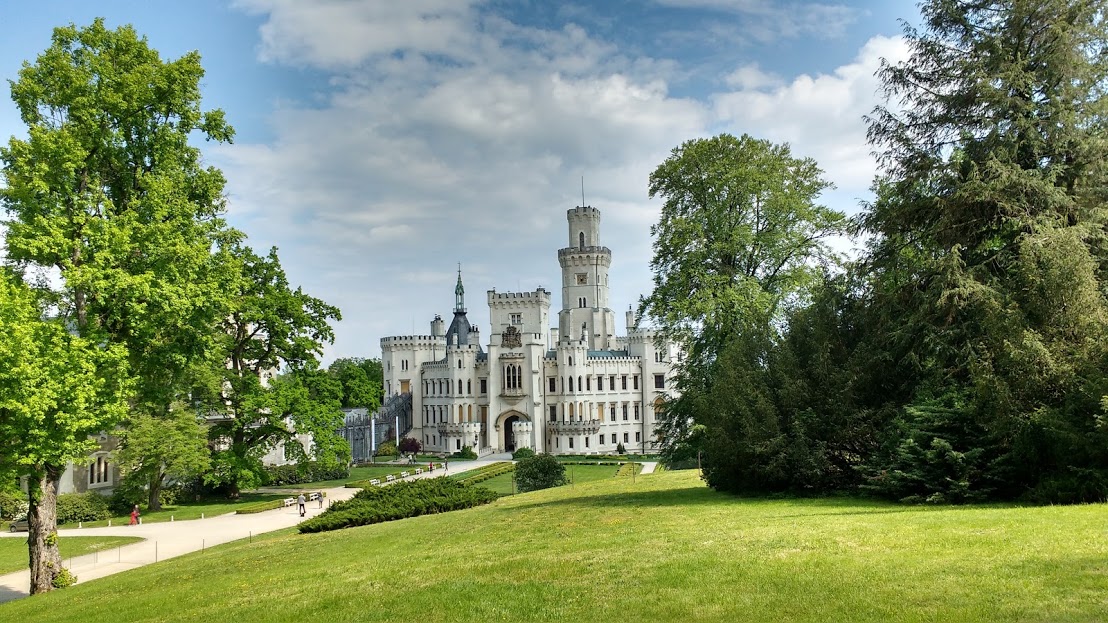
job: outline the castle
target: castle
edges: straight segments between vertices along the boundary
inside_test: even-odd
[[[616,336],[615,314],[609,306],[609,270],[612,254],[599,240],[600,211],[592,206],[568,209],[568,246],[557,251],[562,275],[562,304],[555,329],[550,326],[551,293],[540,287],[530,292],[487,292],[491,326],[488,344],[483,348],[478,330],[467,318],[460,268],[456,288],[453,318],[448,328],[440,316],[433,318],[430,335],[394,336],[380,339],[386,401],[411,400],[411,428],[407,435],[421,441],[426,451],[452,453],[468,446],[481,455],[514,451],[523,448],[555,454],[610,454],[621,446],[628,452],[647,453],[658,449],[654,423],[664,395],[671,391],[671,363],[678,353],[673,345],[658,347],[653,332],[638,328],[633,311],[626,312],[626,336]]]

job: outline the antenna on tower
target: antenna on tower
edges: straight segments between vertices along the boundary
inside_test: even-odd
[[[585,202],[584,187],[584,179],[582,174],[581,179],[581,187],[582,201],[581,206],[584,207],[586,206]]]

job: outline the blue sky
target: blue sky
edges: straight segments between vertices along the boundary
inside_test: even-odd
[[[457,262],[462,262],[471,320],[489,334],[485,290],[549,289],[560,307],[556,249],[566,245],[565,211],[580,203],[582,176],[587,202],[603,211],[601,242],[613,250],[612,302],[619,312],[649,290],[650,226],[657,219],[661,201],[647,199],[648,174],[682,141],[727,132],[790,143],[795,155],[814,157],[837,188],[822,198],[829,206],[854,214],[876,172],[861,119],[878,101],[873,73],[881,59],[901,60],[906,52],[898,20],[919,21],[911,1],[629,0],[554,3],[535,0],[258,0],[171,2],[41,1],[0,4],[0,78],[14,79],[21,63],[47,48],[52,27],[105,17],[110,26],[131,23],[166,59],[199,49],[207,72],[203,85],[205,108],[223,108],[238,134],[231,146],[202,145],[206,160],[228,176],[229,221],[246,232],[257,251],[276,245],[291,280],[344,312],[326,356],[378,356],[381,336],[427,332],[433,314],[450,315]],[[0,137],[24,133],[6,90],[0,101]]]

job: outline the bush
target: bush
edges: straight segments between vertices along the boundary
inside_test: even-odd
[[[51,583],[54,588],[59,589],[68,587],[76,583],[78,578],[67,568],[64,567],[60,569],[58,574],[54,576]]]
[[[349,477],[349,468],[344,465],[319,463],[315,461],[297,464],[266,467],[267,483],[271,485],[284,485],[299,484],[331,480],[339,480]]]
[[[405,437],[400,441],[399,450],[405,454],[418,454],[422,449],[422,444],[417,439],[410,437]]]
[[[471,460],[479,458],[477,454],[471,446],[463,446],[461,450],[453,454],[452,457],[462,459]]]
[[[622,443],[618,443],[617,446],[616,450],[617,454],[621,455],[626,454],[626,450],[624,445]]]
[[[394,456],[398,455],[397,447],[395,441],[386,441],[377,447],[374,453],[375,456]]]
[[[516,481],[519,492],[525,492],[559,486],[567,483],[564,465],[552,455],[543,453],[535,456],[523,459],[516,464]]]
[[[535,456],[536,454],[533,449],[527,448],[520,448],[513,453],[512,456],[513,459],[518,460]]]
[[[498,498],[497,494],[482,487],[468,487],[447,478],[431,478],[399,482],[387,487],[376,487],[361,490],[350,500],[333,503],[323,514],[299,524],[298,528],[301,533],[311,533],[371,524],[423,515],[453,511],[488,503]]]
[[[27,495],[17,490],[16,492],[0,492],[0,519],[9,520],[14,519],[26,514],[29,504],[27,499]]]
[[[93,492],[75,493],[61,494],[57,496],[57,523],[61,524],[88,521],[106,520],[110,517],[109,504],[108,498]]]

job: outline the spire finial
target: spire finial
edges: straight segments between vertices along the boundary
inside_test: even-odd
[[[461,273],[461,265],[459,262],[458,267],[458,277],[455,291],[456,297],[456,301],[455,312],[465,312],[464,301],[464,290]]]

